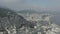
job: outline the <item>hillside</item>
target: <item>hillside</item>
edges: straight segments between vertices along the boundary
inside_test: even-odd
[[[4,17],[8,16],[12,14],[16,14],[16,12],[14,12],[14,11],[7,8],[0,8],[0,17]]]
[[[5,29],[7,31],[11,32],[12,29],[14,29],[16,27],[16,29],[15,30],[18,31],[19,28],[21,28],[22,26],[30,27],[33,28],[34,25],[35,24],[29,21],[27,21],[26,19],[24,19],[24,17],[22,17],[21,15],[19,15],[15,12],[13,10],[10,10],[10,9],[0,8],[0,23],[1,25],[0,25],[0,29],[2,29],[2,30]],[[13,34],[14,31],[12,33]],[[2,29],[2,28],[4,28]],[[11,28],[12,27],[12,28]],[[10,33],[11,34],[11,33]]]
[[[7,32],[8,34],[59,34],[60,33],[60,26],[56,24],[55,24],[54,23],[50,21],[50,14],[45,14],[43,13],[43,14],[40,13],[38,14],[38,12],[34,12],[34,11],[32,11],[30,12],[30,10],[24,11],[24,10],[20,12],[20,14],[19,14],[16,12],[14,10],[6,9],[6,8],[0,8],[0,30],[1,32],[6,33]],[[21,14],[23,14],[22,16]],[[28,16],[27,13],[28,13]],[[25,16],[23,17],[23,16]],[[24,13],[25,13],[25,14]],[[30,14],[29,14],[30,13]],[[26,15],[27,15],[27,16]],[[5,31],[5,32],[4,31]]]

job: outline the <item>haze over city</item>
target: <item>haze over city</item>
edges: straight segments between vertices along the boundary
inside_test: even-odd
[[[28,9],[32,9],[42,11],[60,11],[60,0],[0,0],[0,6],[2,6],[10,8],[16,10],[21,10]]]

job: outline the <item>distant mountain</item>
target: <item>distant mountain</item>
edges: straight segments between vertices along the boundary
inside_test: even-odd
[[[25,13],[23,14],[27,13],[31,14],[32,13],[44,14],[45,13],[56,15],[56,14],[60,14],[60,11],[42,11],[30,10],[20,10],[22,11],[18,11],[18,13]]]
[[[55,15],[59,15],[60,13],[60,11],[44,11],[41,13],[47,13]]]
[[[18,13],[25,13],[23,14],[28,13],[30,14],[35,13],[41,13],[34,10],[20,10],[22,11],[18,11]]]

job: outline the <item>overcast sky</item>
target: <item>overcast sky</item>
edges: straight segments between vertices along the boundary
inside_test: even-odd
[[[20,10],[31,9],[43,11],[49,10],[54,11],[60,11],[60,0],[0,0],[0,6],[2,6],[10,8],[16,10]]]

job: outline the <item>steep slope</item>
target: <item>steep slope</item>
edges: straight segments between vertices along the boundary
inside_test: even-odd
[[[38,14],[34,13],[34,15],[31,11],[32,14],[28,14],[26,18],[19,14],[18,14],[12,10],[3,8],[0,8],[0,31],[2,29],[8,31],[8,34],[59,34],[60,32],[60,26],[56,25],[57,24],[51,23],[51,21],[49,20],[49,18],[50,20],[49,15],[43,14]],[[29,11],[26,12],[29,13]],[[23,15],[25,13],[24,11]],[[25,14],[25,16],[26,16],[26,15]]]
[[[2,30],[2,27],[7,31],[11,33],[11,32],[16,26],[16,29],[15,29],[17,33],[18,34],[18,29],[19,29],[23,26],[27,27],[34,28],[34,23],[31,22],[26,20],[26,18],[25,20],[23,16],[22,18],[22,16],[17,14],[17,13],[12,10],[3,8],[0,8],[0,21],[1,27],[0,27]],[[14,32],[13,30],[12,34]]]
[[[34,13],[30,15],[27,16],[29,17],[25,18],[29,21],[34,22],[37,24],[33,27],[35,28],[24,27],[24,26],[21,28],[19,33],[22,34],[59,34],[60,32],[60,26],[54,23],[49,20],[50,19],[50,15],[45,14],[41,15],[43,14],[38,15],[40,14],[34,14]]]
[[[15,12],[14,11],[7,8],[0,8],[0,17],[5,17],[11,14],[15,14]]]

